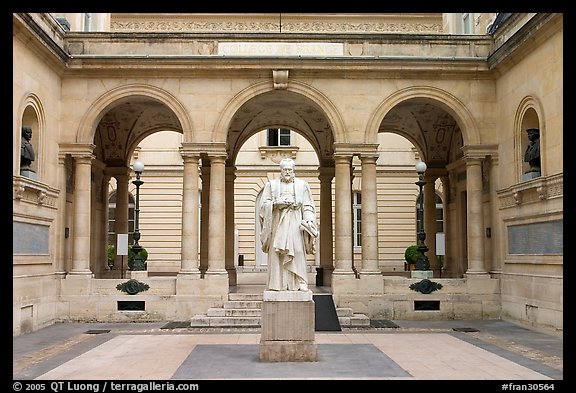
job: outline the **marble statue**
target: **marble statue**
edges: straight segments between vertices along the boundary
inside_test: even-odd
[[[268,270],[267,289],[275,291],[308,291],[306,254],[315,254],[315,239],[318,235],[318,230],[316,224],[316,210],[309,184],[303,180],[296,178],[294,173],[295,163],[292,159],[283,159],[280,163],[280,178],[269,181],[265,186],[261,199],[260,210],[261,242],[262,250],[268,254]]]

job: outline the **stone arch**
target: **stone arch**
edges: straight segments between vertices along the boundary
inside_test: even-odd
[[[453,117],[459,124],[461,129],[464,144],[480,144],[480,134],[475,120],[464,104],[455,96],[441,89],[430,86],[412,86],[400,90],[392,94],[380,104],[368,122],[365,140],[365,143],[377,143],[377,136],[379,127],[386,114],[401,102],[414,98],[429,98],[436,102]]]
[[[522,134],[523,129],[526,125],[525,123],[528,111],[534,111],[537,118],[534,122],[539,124],[530,124],[529,127],[536,127],[540,129],[540,151],[545,152],[546,139],[545,124],[543,120],[544,116],[543,108],[540,101],[535,96],[525,96],[520,102],[515,114],[513,127],[514,133],[514,137],[516,170],[517,170],[516,176],[517,180],[521,178],[525,143],[522,142],[528,138]],[[541,172],[543,176],[546,172],[545,165],[545,160],[541,160]]]
[[[186,109],[175,96],[168,92],[155,86],[149,85],[132,84],[117,87],[105,93],[94,101],[83,117],[80,123],[77,135],[77,143],[92,143],[96,129],[98,123],[108,108],[114,104],[117,100],[127,97],[139,95],[155,99],[166,105],[177,117],[181,124],[184,137],[182,141],[188,141],[192,139],[192,122]]]
[[[334,133],[334,142],[346,143],[347,141],[344,124],[339,112],[329,99],[322,93],[313,87],[304,83],[297,81],[289,81],[287,90],[301,95],[310,99],[320,107],[328,119]],[[222,115],[217,123],[213,133],[212,142],[226,142],[227,131],[234,114],[249,100],[263,93],[269,92],[274,90],[269,81],[263,81],[250,86],[235,95],[228,103],[224,109]]]

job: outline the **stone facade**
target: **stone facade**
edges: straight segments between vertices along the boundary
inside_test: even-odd
[[[256,247],[255,202],[265,181],[277,172],[276,161],[282,155],[296,155],[299,175],[310,181],[320,210],[319,257],[309,259],[310,272],[322,266],[325,285],[330,286],[337,304],[374,317],[415,318],[505,318],[532,328],[563,332],[563,257],[562,250],[563,190],[563,14],[510,14],[491,35],[485,33],[497,14],[471,14],[471,35],[461,34],[459,14],[369,15],[284,15],[282,25],[276,15],[212,15],[205,24],[194,15],[91,14],[13,14],[13,19],[13,285],[13,333],[17,335],[63,320],[182,320],[222,304],[231,285],[236,285],[245,268],[260,269]],[[107,269],[108,201],[112,192],[122,196],[116,203],[116,232],[128,231],[128,194],[134,195],[132,164],[138,158],[146,163],[142,193],[141,243],[151,250],[147,291],[131,297],[145,299],[147,309],[133,313],[117,310],[117,304],[128,297],[114,288],[125,280]],[[424,193],[425,227],[431,262],[437,280],[452,280],[440,294],[440,310],[424,314],[413,310],[412,279],[392,276],[402,274],[404,249],[415,242],[416,175],[412,166],[421,159],[427,162]],[[526,128],[541,129],[541,177],[523,181]],[[32,126],[36,180],[20,175],[19,151],[21,126]],[[443,200],[446,253],[442,272],[435,256],[435,194]],[[294,130],[294,145],[286,149],[269,149],[261,131],[275,126]],[[362,248],[353,246],[353,191],[362,191]],[[545,247],[537,248],[538,228],[554,228]],[[518,233],[528,234],[530,247],[518,240]],[[63,28],[55,17],[68,19],[70,30]],[[465,299],[485,299],[473,306]],[[238,256],[244,255],[245,266],[238,266]]]

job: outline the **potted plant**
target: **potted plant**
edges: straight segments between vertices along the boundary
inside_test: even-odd
[[[144,263],[144,266],[146,266],[146,261],[148,257],[148,253],[146,249],[143,246],[141,250],[139,253],[139,255]],[[128,250],[128,266],[132,266],[132,261],[135,255],[135,254],[130,246]]]
[[[406,271],[410,271],[414,270],[417,258],[417,257],[422,254],[418,251],[417,246],[417,245],[410,245],[410,246],[406,248],[404,256],[406,261],[405,268]]]
[[[115,253],[115,249],[114,244],[110,243],[108,244],[107,253],[107,260],[109,268],[111,269],[114,267]],[[145,264],[148,257],[148,255],[147,250],[143,247],[139,254],[142,259]],[[129,267],[131,262],[134,257],[135,253],[133,252],[131,247],[129,247],[128,252],[128,259]]]
[[[107,249],[107,263],[109,268],[112,269],[113,269],[115,260],[115,248],[113,243],[109,243]]]

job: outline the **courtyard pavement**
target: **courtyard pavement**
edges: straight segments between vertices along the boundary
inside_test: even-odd
[[[60,323],[13,338],[13,377],[15,381],[39,380],[58,381],[85,380],[139,381],[256,380],[469,380],[538,381],[542,383],[557,383],[563,379],[563,338],[529,330],[502,320],[464,321],[395,321],[386,321],[395,327],[344,328],[340,331],[316,332],[318,358],[316,362],[260,362],[259,357],[259,328],[185,328],[165,322],[141,323]],[[540,390],[551,390],[543,386]]]
[[[340,331],[316,331],[315,338],[317,349],[317,362],[264,362],[259,359],[260,329],[243,327],[201,328],[185,327],[186,322],[98,323],[59,323],[13,338],[13,390],[50,390],[54,392],[83,390],[102,391],[118,390],[127,391],[160,390],[195,390],[215,381],[251,382],[250,389],[255,390],[254,381],[282,381],[289,384],[293,381],[338,381],[336,387],[342,387],[341,383],[379,380],[391,382],[424,381],[431,387],[430,383],[446,381],[491,381],[496,391],[521,390],[558,391],[564,382],[563,367],[563,333],[551,334],[528,329],[503,320],[468,320],[422,321],[385,320],[371,322],[370,327],[345,328]],[[249,292],[264,288],[248,281],[248,285],[239,285],[234,291]],[[190,381],[203,381],[198,385],[176,385]],[[79,385],[64,385],[60,381],[78,381]],[[146,381],[152,385],[129,385],[138,381]],[[313,292],[325,292],[324,287],[313,287]],[[87,381],[100,381],[100,385],[86,385]]]

